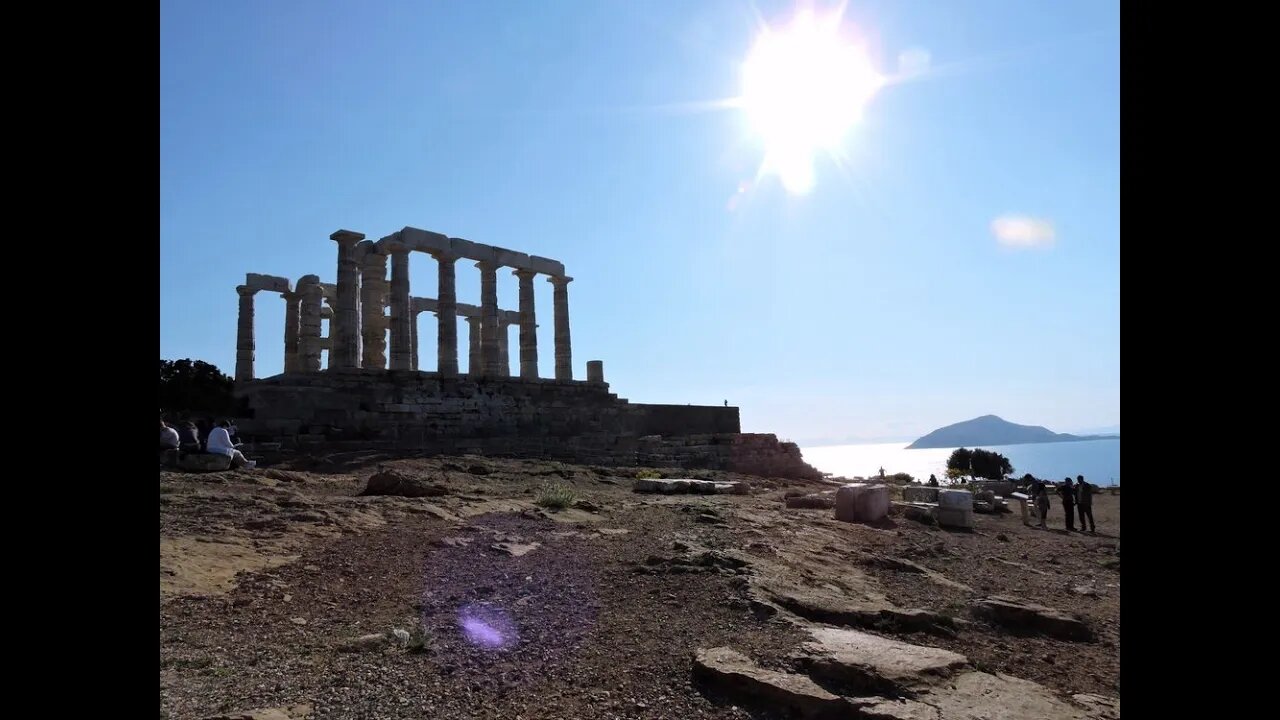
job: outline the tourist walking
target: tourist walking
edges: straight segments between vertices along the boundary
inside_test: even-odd
[[[1096,526],[1094,522],[1092,511],[1092,502],[1093,488],[1084,478],[1082,474],[1077,477],[1077,505],[1080,522],[1080,529],[1083,533],[1086,528],[1086,517],[1088,521],[1088,531],[1092,533],[1096,532]]]
[[[1071,478],[1067,477],[1058,491],[1062,499],[1065,513],[1066,529],[1069,531],[1074,531],[1075,499],[1075,489]]]

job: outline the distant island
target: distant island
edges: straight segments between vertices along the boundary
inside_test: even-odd
[[[1068,442],[1118,438],[1120,435],[1075,435],[1053,432],[1044,427],[1014,424],[994,415],[987,415],[946,426],[933,431],[911,443],[906,449],[940,448]]]

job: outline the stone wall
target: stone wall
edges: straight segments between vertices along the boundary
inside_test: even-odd
[[[632,404],[609,392],[608,384],[544,379],[443,377],[430,372],[336,369],[321,373],[289,374],[237,384],[236,393],[249,406],[251,417],[237,421],[241,435],[280,441],[288,445],[323,444],[334,449],[394,448],[444,454],[479,454],[545,458],[592,464],[718,469],[776,477],[818,477],[818,472],[804,463],[795,444],[778,442],[774,435],[739,434],[738,408]]]

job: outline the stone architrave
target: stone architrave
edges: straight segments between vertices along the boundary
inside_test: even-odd
[[[236,287],[239,297],[239,301],[237,329],[237,344],[235,374],[235,381],[250,381],[254,379],[255,342],[254,333],[254,299],[255,289],[244,285]]]
[[[574,279],[566,276],[554,276],[547,279],[553,284],[554,337],[555,375],[556,380],[572,380],[572,357],[570,328],[568,310],[568,300],[567,285]]]
[[[531,270],[518,269],[512,273],[519,279],[519,349],[520,377],[524,379],[536,379],[538,375],[538,357],[536,327],[535,298],[533,280],[537,273]]]
[[[409,248],[394,242],[390,245],[391,257],[391,283],[390,302],[391,314],[390,318],[391,332],[390,364],[392,370],[409,370],[412,366],[412,335],[410,299],[409,262]]]

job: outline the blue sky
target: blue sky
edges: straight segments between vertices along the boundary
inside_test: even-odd
[[[744,431],[773,432],[805,444],[914,438],[937,427],[987,413],[1064,432],[1119,424],[1119,4],[1089,0],[1047,4],[1017,0],[888,0],[850,3],[846,13],[882,73],[894,75],[904,53],[929,56],[929,70],[879,90],[842,146],[842,163],[820,156],[811,192],[791,195],[771,176],[757,177],[765,149],[740,110],[702,105],[740,93],[740,69],[763,19],[775,24],[791,15],[794,3],[732,0],[541,0],[537,2],[161,2],[160,357],[198,357],[233,372],[238,285],[246,272],[335,280],[336,246],[327,235],[344,227],[376,239],[408,225],[562,260],[574,280],[569,289],[575,376],[584,378],[586,360],[601,359],[613,391],[636,402],[740,405]],[[263,292],[257,296],[257,372],[280,372],[284,302]],[[541,374],[553,375],[551,285],[537,283]],[[435,297],[435,262],[415,254],[411,274],[413,295]],[[458,263],[458,300],[479,304],[478,271]],[[420,318],[422,368],[434,369],[434,317]],[[501,307],[517,308],[517,280],[504,271],[498,281]]]

